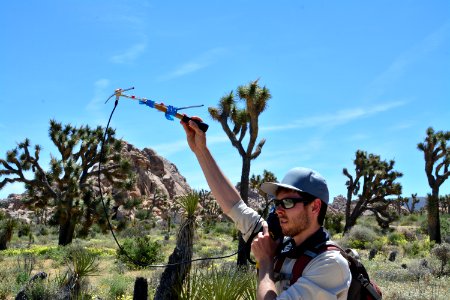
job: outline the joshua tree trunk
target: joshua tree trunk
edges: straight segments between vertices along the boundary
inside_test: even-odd
[[[193,245],[194,229],[195,217],[190,217],[183,223],[177,238],[176,246],[172,254],[170,255],[168,265],[161,276],[160,283],[155,294],[154,300],[171,300],[178,299],[182,288],[182,285],[191,268],[191,261],[193,253]]]
[[[65,246],[71,243],[73,239],[76,222],[73,216],[69,215],[67,219],[63,220],[60,224],[59,231],[58,245]]]
[[[439,189],[433,187],[431,196],[430,193],[427,198],[427,209],[428,227],[428,231],[430,236],[430,240],[435,241],[439,244],[441,243],[440,219],[439,210]]]
[[[248,203],[248,195],[250,171],[251,160],[249,159],[243,158],[243,163],[241,176],[240,191],[240,195],[242,199],[245,203]],[[242,249],[238,253],[237,261],[237,265],[242,266],[247,266],[247,259],[248,251],[245,251],[246,243],[242,237],[242,235],[239,231],[238,236],[239,245],[238,243],[238,249]]]

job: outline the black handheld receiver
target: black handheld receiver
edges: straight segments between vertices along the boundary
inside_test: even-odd
[[[283,239],[283,235],[281,227],[279,221],[278,217],[275,211],[275,207],[271,207],[269,214],[266,221],[268,225],[268,228],[269,234],[273,240],[276,240]],[[251,259],[250,254],[251,248],[251,244],[253,240],[259,232],[262,232],[262,228],[258,231],[254,231],[253,233],[247,241],[244,250],[248,261],[253,264],[257,263]]]
[[[279,219],[275,211],[275,207],[272,207],[267,218],[268,227],[269,233],[272,238],[272,239],[277,240],[284,237],[283,236],[282,229],[279,222]]]

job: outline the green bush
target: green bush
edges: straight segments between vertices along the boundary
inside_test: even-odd
[[[18,227],[18,233],[17,231],[18,237],[27,236],[31,233],[31,228],[30,224],[29,224],[22,222],[21,222]]]
[[[225,234],[231,236],[234,234],[234,224],[230,222],[216,222],[213,228],[213,232],[214,232],[217,234]]]
[[[49,231],[47,227],[42,225],[39,225],[37,231],[37,235],[46,236],[49,234]]]
[[[436,271],[436,275],[441,276],[449,273],[450,265],[450,244],[446,243],[442,243],[434,246],[431,251],[431,255],[438,260],[439,264],[438,268]]]
[[[150,213],[148,209],[138,209],[136,213],[135,212],[135,217],[139,220],[144,220],[149,218]]]
[[[45,279],[37,279],[30,284],[26,286],[25,293],[27,299],[52,300],[57,298],[57,296],[58,290],[55,284],[55,283]]]
[[[450,214],[442,214],[440,217],[441,232],[442,240],[445,242],[450,243]]]
[[[388,235],[388,241],[390,245],[399,246],[406,244],[407,242],[405,235],[399,232],[393,232]]]
[[[36,259],[34,255],[28,254],[23,254],[25,255],[21,255],[17,258],[17,262],[15,272],[16,276],[15,276],[17,284],[21,285],[28,281],[31,276],[31,273],[36,263]]]
[[[371,243],[377,239],[377,234],[373,229],[359,225],[355,225],[344,238],[343,241],[344,245],[347,245],[347,247],[359,249],[366,249],[370,248]]]
[[[124,229],[120,232],[120,236],[124,238],[132,238],[136,236],[141,236],[145,235],[150,234],[153,225],[145,222],[137,222],[134,226],[130,226]]]
[[[405,255],[412,257],[426,257],[429,253],[431,249],[434,245],[434,242],[430,242],[429,238],[427,238],[423,240],[418,240],[406,243],[401,246],[405,253]]]
[[[329,232],[332,235],[343,232],[344,226],[343,224],[344,216],[343,214],[328,214],[330,215],[326,215],[324,222],[324,226]]]
[[[116,299],[123,298],[127,293],[131,293],[133,285],[133,279],[129,277],[117,274],[115,274],[102,280],[102,285],[107,287],[105,293],[106,299]]]
[[[404,226],[413,225],[417,222],[419,221],[419,216],[416,214],[410,214],[406,216],[401,217],[400,225]]]
[[[135,268],[141,266],[150,265],[162,260],[161,245],[156,241],[152,241],[148,236],[145,236],[132,239],[125,239],[122,246],[122,249],[117,249],[117,259],[127,264],[131,268]]]

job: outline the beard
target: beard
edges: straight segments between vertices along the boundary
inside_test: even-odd
[[[289,216],[283,216],[280,220],[280,224],[284,235],[289,237],[293,237],[301,233],[310,227],[311,221],[309,217],[304,210],[302,212],[295,216],[287,217]]]

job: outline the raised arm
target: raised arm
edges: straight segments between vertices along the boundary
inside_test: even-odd
[[[225,214],[227,214],[234,205],[240,201],[240,196],[238,192],[227,177],[223,173],[208,149],[206,142],[206,133],[199,129],[199,128],[195,122],[189,121],[188,123],[180,122],[183,126],[186,133],[187,139],[189,146],[196,156],[204,174],[213,195]],[[195,119],[201,120],[200,118],[192,117]]]

